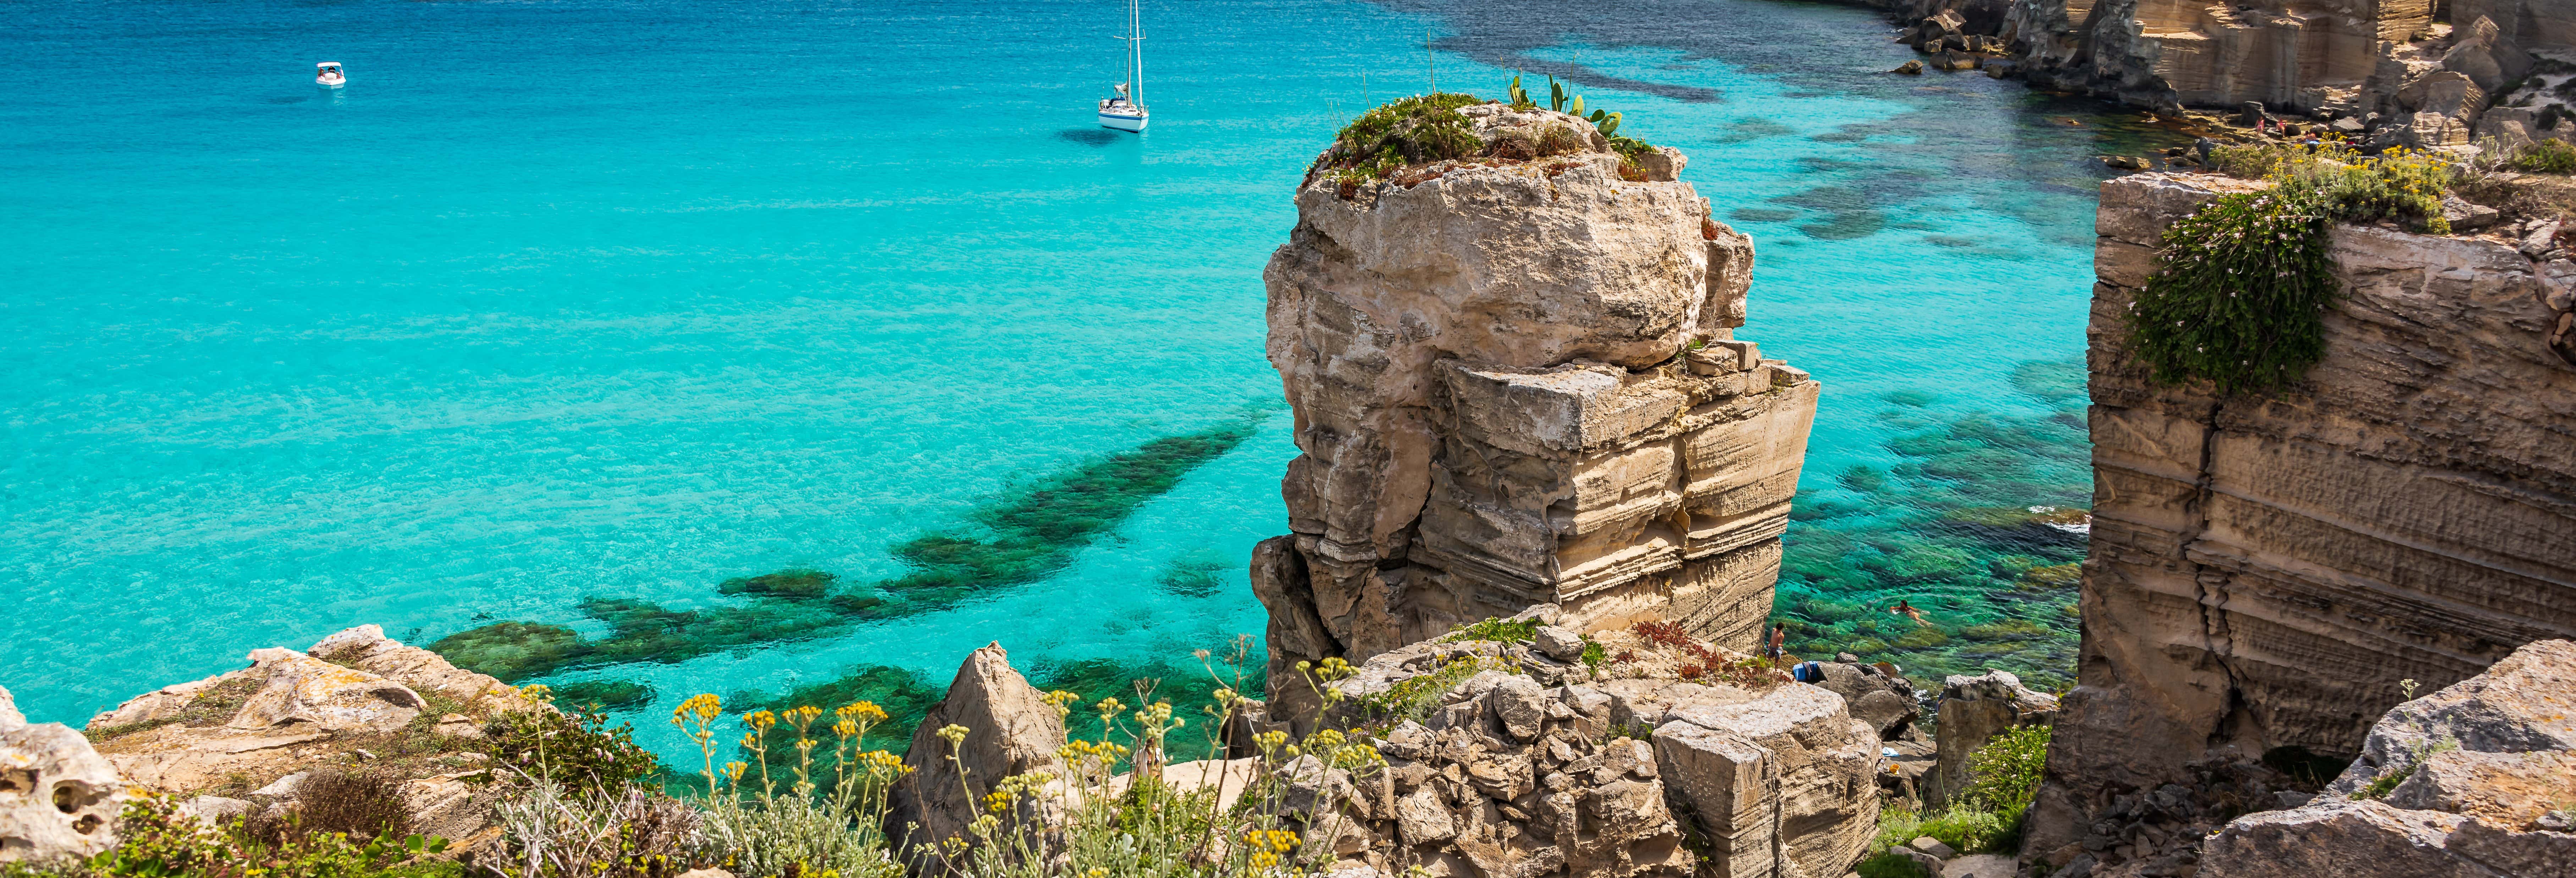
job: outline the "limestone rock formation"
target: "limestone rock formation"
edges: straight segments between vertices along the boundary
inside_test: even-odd
[[[2337,227],[2330,254],[2347,293],[2325,316],[2326,355],[2296,387],[2266,398],[2226,398],[2153,384],[2127,344],[2125,312],[2149,271],[2161,229],[2216,194],[2257,184],[2188,175],[2138,174],[2104,183],[2089,360],[2097,504],[2080,599],[2085,627],[2077,687],[2064,700],[2044,789],[2031,821],[2033,836],[2064,842],[2116,801],[2195,779],[2195,763],[2253,761],[2269,755],[2362,756],[2372,721],[2400,699],[2403,679],[2438,688],[2470,677],[2527,642],[2576,635],[2576,461],[2567,437],[2576,434],[2576,372],[2546,342],[2571,277],[2542,249],[2527,257],[2509,239],[2418,236],[2380,227]]]
[[[1269,359],[1281,373],[1301,452],[1282,481],[1292,532],[1256,549],[1252,583],[1270,613],[1271,681],[1286,684],[1293,662],[1341,656],[1355,662],[1468,622],[1551,602],[1563,605],[1565,626],[1582,632],[1665,615],[1703,636],[1748,649],[1764,617],[1819,385],[1731,334],[1744,320],[1752,243],[1717,221],[1689,185],[1672,180],[1683,159],[1668,149],[1627,161],[1576,116],[1487,105],[1461,110],[1492,157],[1430,166],[1362,184],[1317,172],[1296,193],[1300,222],[1264,272],[1269,296]],[[1530,159],[1524,142],[1559,143],[1560,152]]]
[[[2394,708],[2372,728],[2362,756],[2312,805],[2240,818],[2203,846],[2201,878],[2286,878],[2326,874],[2360,876],[2532,876],[2576,874],[2576,715],[2576,643],[2547,641],[2527,645],[2478,676]]]
[[[497,796],[484,777],[492,762],[482,743],[483,726],[505,713],[553,709],[490,677],[456,668],[434,653],[386,638],[376,625],[362,625],[327,636],[305,652],[273,647],[250,652],[251,667],[145,693],[91,718],[87,727],[119,788],[129,785],[186,799],[181,810],[208,819],[293,805],[306,781],[329,771],[358,770],[394,781],[415,830],[449,839],[451,852],[466,853],[498,836],[492,818]]]
[[[1366,721],[1391,727],[1378,749],[1390,758],[1383,780],[1363,779],[1349,813],[1380,842],[1364,855],[1392,875],[1417,862],[1433,870],[1471,865],[1477,874],[1607,876],[1692,874],[1689,852],[1675,849],[1685,831],[1705,841],[1709,874],[1731,876],[1837,875],[1851,864],[1876,828],[1879,740],[1875,729],[1850,717],[1840,695],[1765,671],[1692,682],[1673,678],[1674,663],[1651,656],[1548,677],[1514,672],[1517,647],[1480,640],[1417,644],[1372,658],[1352,677],[1334,684]],[[1619,653],[1649,651],[1648,645],[1613,631],[1601,636]],[[1749,667],[1749,657],[1699,643],[1696,648]],[[1455,680],[1444,690],[1424,685]]]
[[[90,856],[115,844],[114,820],[125,798],[124,787],[108,762],[100,757],[82,734],[60,723],[27,724],[5,689],[0,689],[0,863],[38,861]]]
[[[2002,731],[2021,725],[2045,725],[2053,721],[2060,705],[2055,697],[2023,688],[2016,675],[2000,670],[1977,676],[1955,675],[1946,678],[1937,709],[1938,726],[1936,767],[1924,790],[1927,802],[1937,808],[1970,784],[1969,757]]]
[[[1009,664],[1006,651],[994,643],[968,654],[942,700],[928,711],[912,739],[905,761],[912,771],[892,791],[888,820],[889,838],[902,839],[910,825],[911,844],[927,844],[965,835],[967,826],[980,812],[978,802],[1004,777],[1041,771],[1064,777],[1063,765],[1055,752],[1067,742],[1062,716]],[[952,724],[966,727],[967,735],[955,746],[938,736],[941,729]],[[967,772],[961,780],[959,765]]]

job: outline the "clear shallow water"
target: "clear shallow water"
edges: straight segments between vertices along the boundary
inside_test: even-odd
[[[658,748],[680,745],[655,719],[690,692],[780,692],[874,664],[945,680],[964,650],[998,638],[1029,664],[1173,662],[1262,626],[1241,571],[1253,541],[1284,530],[1275,479],[1294,452],[1262,348],[1260,266],[1294,221],[1287,193],[1341,120],[1372,101],[1424,88],[1423,36],[1436,35],[1441,87],[1499,94],[1506,65],[1568,75],[1637,136],[1689,152],[1688,178],[1760,246],[1751,337],[1827,382],[1782,604],[1816,647],[1885,633],[1841,601],[1911,593],[1948,630],[2025,615],[2041,633],[1891,649],[1907,661],[2063,665],[2065,590],[2018,588],[2017,558],[2058,561],[2081,544],[2016,545],[2029,528],[1959,525],[1956,507],[2082,502],[2081,438],[2043,420],[2081,401],[2025,393],[2014,370],[2080,356],[2097,142],[2150,136],[1979,75],[1879,76],[1909,55],[1861,10],[1744,0],[1637,0],[1606,10],[1333,2],[1148,3],[1150,136],[1111,136],[1087,117],[1119,63],[1107,3],[352,2],[38,3],[0,9],[0,372],[0,678],[33,719],[76,722],[139,691],[239,666],[243,652],[369,622],[422,644],[499,619],[610,633],[582,598],[638,599],[678,612],[750,605],[719,581],[801,567],[862,583],[906,575],[895,549],[924,534],[986,534],[983,516],[1064,471],[1165,438],[1255,422],[1250,436],[1057,551],[1062,563],[965,601],[801,640],[543,677],[644,682],[657,694],[629,706]],[[335,93],[308,84],[315,60],[345,61],[353,84]]]

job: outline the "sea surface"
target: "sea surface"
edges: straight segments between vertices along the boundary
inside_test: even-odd
[[[2163,135],[2103,106],[1969,73],[1883,74],[1912,56],[1873,12],[1758,0],[1145,2],[1149,135],[1104,132],[1090,114],[1119,71],[1121,6],[1106,0],[871,2],[684,0],[239,0],[168,4],[40,1],[0,5],[0,600],[0,679],[33,720],[75,722],[148,689],[242,666],[245,652],[367,623],[522,682],[544,682],[631,721],[666,755],[687,747],[661,718],[702,690],[739,704],[861,696],[918,708],[971,648],[998,640],[1040,678],[1107,696],[1138,675],[1206,689],[1199,658],[1263,627],[1243,571],[1253,542],[1286,529],[1276,481],[1295,449],[1263,340],[1261,266],[1292,225],[1291,187],[1340,125],[1375,102],[1434,88],[1499,96],[1514,69],[1541,95],[1550,75],[1626,120],[1619,133],[1686,150],[1688,179],[1759,246],[1749,337],[1825,382],[1779,604],[1797,649],[1894,659],[1917,675],[2002,666],[2054,685],[2072,668],[2074,530],[2089,496],[2080,365],[2099,153],[2137,153]],[[345,63],[346,89],[312,86],[316,61]],[[1922,626],[1883,611],[1900,596],[1928,613]]]

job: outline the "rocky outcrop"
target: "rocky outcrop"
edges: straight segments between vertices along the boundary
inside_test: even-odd
[[[1836,693],[1754,669],[1749,657],[1705,644],[1659,646],[1618,631],[1600,635],[1611,652],[1631,659],[1526,672],[1527,651],[1511,644],[1464,640],[1414,645],[1376,657],[1333,686],[1373,725],[1393,725],[1378,748],[1390,759],[1382,779],[1363,779],[1349,813],[1373,840],[1366,852],[1352,852],[1393,875],[1417,863],[1439,874],[1612,876],[1694,874],[1687,835],[1713,875],[1738,877],[1842,874],[1876,829],[1879,738],[1874,728],[1852,718]],[[1671,654],[1713,655],[1742,670],[1677,680]]]
[[[2423,237],[2381,227],[2337,227],[2330,252],[2346,296],[2325,314],[2326,355],[2295,388],[2267,398],[2226,398],[2154,384],[2128,348],[2124,313],[2149,271],[2162,228],[2220,192],[2257,185],[2206,177],[2142,173],[2103,184],[2089,363],[2097,499],[2081,594],[2084,631],[2077,688],[2064,697],[2044,790],[2031,822],[2033,836],[2064,844],[2111,807],[2176,783],[2193,784],[2208,765],[2361,756],[2372,720],[2400,699],[2404,680],[2440,687],[2470,677],[2528,642],[2576,635],[2576,467],[2568,437],[2576,434],[2576,371],[2548,347],[2547,333],[2565,310],[2576,268],[2550,243],[2518,253],[2514,225],[2482,237]]]
[[[2313,805],[2238,818],[2202,847],[2201,878],[2287,878],[2320,875],[2493,877],[2576,875],[2576,696],[2576,643],[2548,641],[2527,645],[2480,675],[2397,707],[2373,726],[2359,758]]]
[[[484,720],[500,712],[546,709],[491,677],[457,669],[431,652],[384,638],[378,626],[366,625],[337,633],[317,643],[312,654],[273,646],[250,652],[251,667],[145,693],[91,718],[87,729],[100,740],[100,751],[128,781],[159,792],[242,794],[319,763],[338,763],[354,750],[381,750],[416,724],[431,725],[439,737],[479,737]],[[476,769],[480,756],[462,743],[414,769],[429,774]],[[425,690],[440,696],[435,703],[421,693]]]
[[[1555,602],[1579,632],[1665,616],[1708,638],[1749,650],[1764,617],[1819,385],[1732,334],[1744,321],[1752,243],[1712,218],[1707,202],[1674,177],[1684,160],[1668,149],[1627,161],[1577,117],[1487,105],[1462,110],[1493,157],[1421,168],[1362,184],[1318,172],[1296,194],[1300,222],[1267,268],[1270,361],[1281,373],[1301,452],[1282,481],[1292,534],[1262,543],[1253,557],[1253,588],[1270,611],[1271,681],[1284,686],[1296,661],[1338,657],[1358,661],[1472,621]],[[1508,158],[1522,141],[1566,144],[1567,151],[1529,160]]]
[[[0,863],[45,861],[91,856],[115,844],[114,819],[127,796],[112,766],[99,756],[82,734],[60,723],[27,724],[5,689],[0,689]]]
[[[1991,671],[1979,676],[1954,675],[1946,678],[1937,707],[1937,763],[1923,790],[1928,804],[1937,808],[1948,802],[1951,796],[1966,789],[1972,779],[1968,759],[1999,733],[2020,725],[2045,725],[2053,721],[2060,705],[2055,697],[2023,688],[2017,676],[2005,671]]]
[[[1005,777],[1044,771],[1063,778],[1064,770],[1056,751],[1067,743],[1062,714],[1009,665],[1006,651],[997,642],[969,653],[941,701],[929,710],[913,736],[905,762],[911,770],[891,793],[887,837],[900,840],[910,836],[905,848],[966,836],[968,826],[981,812],[978,803]],[[949,725],[964,726],[967,734],[954,745],[939,735]]]

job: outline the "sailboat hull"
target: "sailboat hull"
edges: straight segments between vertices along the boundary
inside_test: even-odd
[[[1148,118],[1143,115],[1132,115],[1108,112],[1098,113],[1098,122],[1102,127],[1131,132],[1142,132],[1147,128]]]

